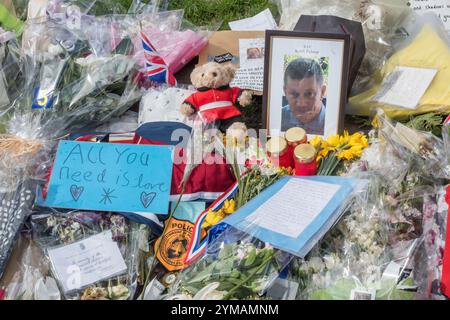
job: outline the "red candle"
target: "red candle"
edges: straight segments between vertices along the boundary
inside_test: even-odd
[[[269,140],[266,145],[266,149],[268,157],[269,157],[272,164],[277,167],[286,167],[284,168],[292,167],[291,158],[288,151],[288,146],[286,140],[282,137],[274,137]]]
[[[288,146],[288,150],[289,156],[291,160],[291,167],[294,168],[295,166],[294,151],[295,149],[298,145],[307,143],[307,136],[306,132],[303,128],[297,127],[293,127],[286,131],[285,136]]]
[[[301,144],[296,147],[294,152],[295,166],[295,176],[313,176],[317,174],[316,149],[312,145],[308,144]]]

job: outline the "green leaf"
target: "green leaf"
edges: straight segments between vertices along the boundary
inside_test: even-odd
[[[254,264],[255,261],[257,256],[256,250],[257,249],[253,248],[252,249],[245,260],[244,261],[244,266],[247,267],[248,267]]]
[[[333,285],[325,289],[316,290],[311,294],[309,299],[314,300],[320,300],[326,297],[326,300],[348,300],[350,297],[351,291],[356,288],[355,280],[345,279],[340,279],[336,281]]]

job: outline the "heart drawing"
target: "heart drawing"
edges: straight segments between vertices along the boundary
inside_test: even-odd
[[[79,187],[76,185],[72,185],[70,188],[70,192],[74,201],[78,201],[78,200],[83,192],[84,191],[84,187]]]
[[[149,193],[143,192],[142,191],[140,198],[141,202],[145,208],[148,208],[149,206],[152,202],[156,196],[156,193],[154,192]]]

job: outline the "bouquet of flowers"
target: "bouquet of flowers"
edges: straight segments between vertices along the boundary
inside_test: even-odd
[[[102,57],[94,56],[87,42],[79,38],[64,26],[50,20],[46,22],[47,36],[39,39],[40,48],[32,48],[31,56],[27,56],[26,76],[27,82],[22,90],[22,94],[12,104],[12,111],[8,117],[9,133],[28,138],[55,138],[68,133],[69,127],[72,132],[86,126],[100,123],[112,116],[121,114],[140,98],[139,90],[133,82],[133,72],[137,72],[134,61],[130,55],[132,49],[130,41],[125,39],[117,46],[111,55]],[[34,28],[34,23],[30,23],[29,28]]]
[[[117,300],[132,299],[136,290],[139,265],[139,238],[141,231],[134,223],[130,223],[123,217],[117,214],[73,211],[64,213],[49,209],[42,209],[32,216],[31,220],[34,239],[45,255],[51,266],[53,276],[57,281],[60,287],[64,287],[54,264],[49,255],[49,250],[66,246],[75,243],[82,245],[82,240],[107,232],[111,233],[112,240],[117,244],[126,265],[126,271],[106,279],[97,281],[84,286],[79,286],[67,292],[63,292],[65,298],[71,299],[94,300]]]
[[[356,160],[361,157],[364,149],[368,147],[368,138],[360,132],[350,135],[346,130],[343,135],[334,134],[324,140],[320,136],[316,136],[310,143],[316,148],[318,156],[316,157],[319,164],[318,175],[325,175],[327,176],[335,174],[352,161]]]
[[[427,178],[423,173],[418,171],[416,165],[420,159],[420,155],[404,157],[395,141],[386,138],[385,133],[381,130],[370,132],[371,144],[363,153],[360,161],[353,163],[346,174],[370,180],[371,190],[367,197],[353,204],[343,218],[310,254],[305,260],[296,260],[291,264],[293,276],[300,284],[298,299],[402,299],[425,298],[430,296],[431,282],[437,280],[442,248],[441,235],[443,225],[442,212],[446,212],[440,204],[439,181]],[[429,261],[425,266],[423,261]]]
[[[166,299],[222,300],[233,299],[260,299],[290,260],[291,255],[279,250],[275,249],[268,244],[260,241],[235,229],[229,228],[210,244],[205,254],[201,259],[182,271],[178,281],[169,289],[169,293]]]

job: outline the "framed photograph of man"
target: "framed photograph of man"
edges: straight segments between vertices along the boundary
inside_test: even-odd
[[[263,122],[270,135],[277,135],[284,132],[293,127],[301,127],[306,130],[308,136],[325,136],[341,132],[343,128],[349,68],[349,58],[350,36],[345,34],[327,34],[281,31],[266,31],[263,112]]]

